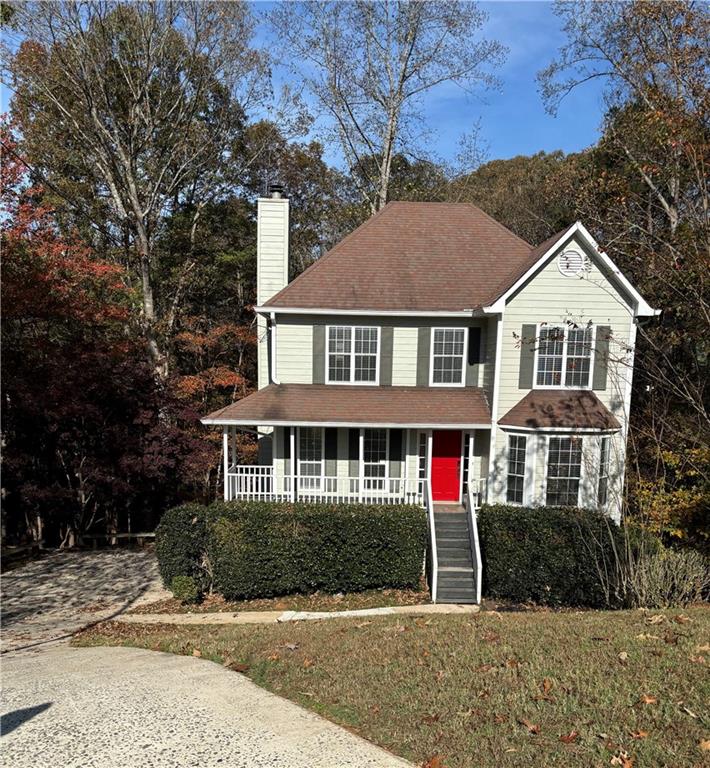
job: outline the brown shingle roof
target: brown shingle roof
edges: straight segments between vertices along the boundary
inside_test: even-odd
[[[499,420],[499,425],[540,429],[550,428],[616,430],[621,428],[619,422],[591,390],[532,390]]]
[[[203,423],[234,423],[246,425],[269,425],[281,423],[351,425],[457,426],[490,425],[491,417],[485,394],[481,388],[463,387],[453,388],[352,386],[293,384],[270,385],[203,418]]]
[[[267,302],[264,306],[302,308],[443,311],[461,311],[485,306],[500,295],[502,283],[530,261],[532,247],[478,208],[468,203],[430,203],[392,202],[337,244],[334,248]]]

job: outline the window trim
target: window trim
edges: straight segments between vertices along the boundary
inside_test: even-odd
[[[611,435],[607,434],[599,436],[598,453],[598,462],[595,493],[595,497],[597,508],[603,511],[608,507],[609,501],[609,491],[610,471],[611,465],[610,461],[611,447]],[[600,488],[602,480],[606,480],[606,485],[604,493],[605,499],[602,503],[600,500]],[[605,461],[603,467],[602,460],[603,453]],[[606,449],[603,448],[606,440]],[[604,473],[601,472],[604,468]]]
[[[297,429],[298,433],[296,442],[297,452],[297,463],[296,461],[297,476],[300,489],[300,482],[302,478],[319,478],[319,483],[318,488],[312,490],[323,490],[325,486],[325,481],[326,477],[325,470],[325,428],[323,427],[309,425],[307,426],[299,426]],[[319,430],[321,442],[320,475],[304,475],[301,470],[301,466],[303,462],[301,455],[301,430],[308,429]],[[307,459],[304,463],[309,463]]]
[[[379,386],[380,380],[381,327],[378,325],[354,325],[338,324],[332,325],[328,324],[326,327],[325,350],[325,383],[329,385],[364,386]],[[351,336],[350,365],[350,379],[346,381],[331,381],[329,373],[329,362],[330,350],[329,352],[330,330],[334,328],[350,328]],[[355,381],[355,329],[375,329],[377,345],[375,356],[375,381]]]
[[[580,470],[578,482],[577,498],[576,503],[571,506],[581,507],[580,498],[582,496],[586,480],[585,463],[585,449],[588,445],[583,436],[572,433],[565,434],[545,435],[544,473],[544,484],[542,496],[543,505],[548,506],[547,500],[549,475],[550,439],[577,439],[581,440],[581,447]],[[571,478],[562,478],[566,480]]]
[[[362,479],[364,485],[367,480],[382,480],[385,488],[387,487],[390,479],[390,429],[379,427],[365,427],[360,430],[360,437],[362,445],[362,451],[360,452],[359,469],[359,475]],[[382,477],[367,477],[365,474],[365,432],[368,431],[380,430],[385,432],[385,457],[384,461],[385,473]],[[367,463],[375,466],[371,461]]]
[[[568,338],[571,325],[566,323],[554,323],[538,322],[536,326],[533,379],[533,389],[576,390],[593,390],[593,384],[597,325],[593,323],[587,327],[591,328],[590,358],[588,379],[586,385],[578,385],[570,386],[566,384],[568,349]],[[540,333],[543,328],[548,329],[559,328],[563,330],[563,338],[561,383],[557,385],[551,384],[538,384],[538,376],[540,341]],[[583,327],[576,326],[575,330]]]
[[[462,387],[466,386],[466,379],[467,357],[469,330],[468,326],[433,326],[430,330],[429,370],[429,387]],[[447,330],[454,330],[456,331],[463,330],[464,334],[462,358],[462,379],[460,383],[434,383],[434,340],[436,331],[445,331]]]
[[[529,434],[523,434],[511,432],[507,434],[506,448],[505,481],[505,504],[516,506],[525,506],[528,492],[526,481],[527,475],[529,469],[528,454],[528,440]],[[510,441],[512,437],[525,439],[523,476],[515,475],[515,477],[522,477],[523,484],[522,493],[522,498],[520,502],[514,501],[510,501],[508,497],[510,470]]]

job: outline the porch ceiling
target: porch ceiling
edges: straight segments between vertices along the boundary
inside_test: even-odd
[[[491,414],[485,394],[481,388],[463,387],[388,387],[335,385],[273,384],[202,418],[202,424],[260,425],[265,426],[298,425],[406,427],[429,428],[491,428]]]

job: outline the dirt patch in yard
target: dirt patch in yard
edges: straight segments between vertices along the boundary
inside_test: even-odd
[[[359,593],[337,594],[316,593],[308,595],[292,595],[274,598],[266,598],[238,601],[228,601],[218,594],[208,595],[198,604],[185,604],[173,598],[143,604],[133,609],[128,613],[164,613],[168,614],[181,613],[196,613],[295,610],[300,611],[339,611],[403,605],[417,605],[431,602],[427,589],[418,590],[378,589],[364,591]]]

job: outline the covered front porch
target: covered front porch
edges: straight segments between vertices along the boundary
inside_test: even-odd
[[[321,501],[330,503],[415,504],[428,508],[434,504],[462,505],[471,490],[471,499],[477,509],[484,500],[488,437],[488,430],[442,430],[374,427],[335,427],[315,425],[260,427],[260,465],[237,465],[237,426],[224,425],[223,430],[224,456],[224,500]]]

